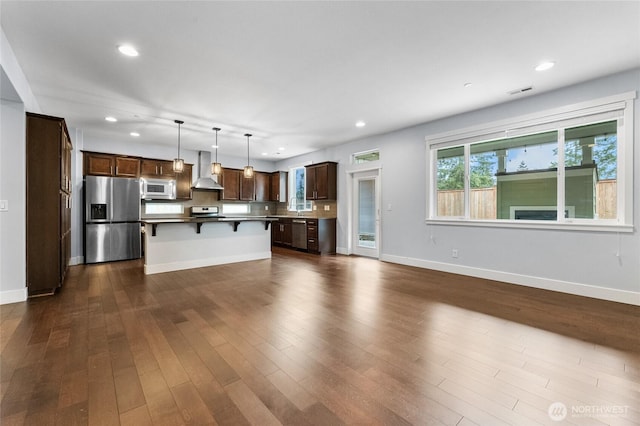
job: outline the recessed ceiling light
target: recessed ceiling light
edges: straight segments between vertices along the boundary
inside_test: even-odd
[[[268,155],[268,153],[266,152],[262,152],[263,157],[264,156]]]
[[[111,116],[107,116],[106,118],[105,116],[105,120],[109,122],[117,122],[117,119],[116,118]]]
[[[367,124],[363,121],[357,121],[355,125],[356,127],[360,127],[360,128],[365,126]]]
[[[285,149],[285,147],[279,147],[278,150],[280,151],[284,151]]]
[[[136,57],[140,54],[139,53],[133,46],[129,45],[118,45],[118,50],[124,55],[132,57]]]
[[[130,135],[134,137],[138,137],[141,135],[137,132],[131,132]]]
[[[214,145],[216,144],[210,146],[213,147],[211,148],[218,149],[218,145]]]
[[[547,70],[551,68],[555,65],[555,63],[550,61],[546,61],[548,62],[543,62],[541,63],[537,66],[535,68],[536,71],[543,71]]]

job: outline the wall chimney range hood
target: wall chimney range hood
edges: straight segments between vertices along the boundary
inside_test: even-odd
[[[211,153],[207,151],[198,151],[198,178],[194,184],[193,183],[192,189],[203,190],[222,190],[223,186],[221,185],[212,178],[210,173],[211,165]]]

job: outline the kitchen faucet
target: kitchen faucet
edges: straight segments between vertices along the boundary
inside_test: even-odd
[[[291,197],[290,202],[293,207],[294,205],[297,213],[297,216],[300,216],[300,212],[299,205],[296,201],[297,201],[297,197]]]

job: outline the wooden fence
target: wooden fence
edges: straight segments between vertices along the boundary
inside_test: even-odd
[[[488,187],[490,188],[472,189],[470,193],[470,217],[473,219],[496,219],[497,215],[496,208],[497,204],[496,195],[497,194],[496,187]],[[617,208],[617,189],[616,180],[602,180],[597,183],[596,188],[596,213],[600,219],[616,218]],[[438,192],[437,200],[438,216],[464,216],[464,194],[463,190],[443,190]]]

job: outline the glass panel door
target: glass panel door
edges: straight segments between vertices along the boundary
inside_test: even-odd
[[[378,170],[354,173],[353,186],[353,211],[351,228],[352,230],[352,250],[354,254],[377,258],[379,257],[380,243],[380,200]]]
[[[358,236],[357,243],[358,247],[377,248],[376,237],[376,220],[375,185],[375,179],[358,180]]]

